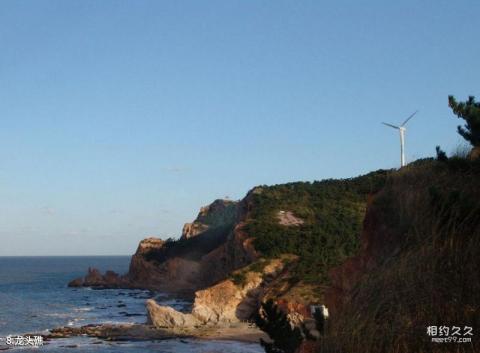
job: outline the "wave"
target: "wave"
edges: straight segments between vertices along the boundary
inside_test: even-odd
[[[92,308],[90,307],[81,307],[77,308],[74,308],[73,311],[76,312],[87,312],[92,310]]]

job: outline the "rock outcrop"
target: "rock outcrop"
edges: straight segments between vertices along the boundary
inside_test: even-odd
[[[129,279],[125,276],[121,276],[113,271],[107,271],[103,275],[97,268],[89,268],[86,276],[72,280],[67,286],[74,287],[82,287],[82,286],[98,288],[125,288],[130,287]]]
[[[163,240],[155,237],[150,237],[145,239],[144,239],[140,242],[135,254],[135,255],[140,256],[142,256],[151,251],[154,250],[162,248],[165,243]]]
[[[236,207],[238,203],[233,201],[218,199],[209,205],[202,207],[196,219],[191,223],[186,223],[183,228],[181,239],[188,239],[204,232],[208,229],[234,223],[236,219],[237,211]]]
[[[205,224],[192,222],[193,223],[185,223],[182,230],[182,234],[181,238],[184,239],[188,239],[202,233],[202,232],[206,231],[209,227]]]
[[[305,223],[303,220],[297,217],[290,211],[279,210],[277,214],[278,223],[281,225],[286,226],[299,226]]]
[[[231,280],[225,280],[218,284],[207,289],[196,292],[194,305],[191,313],[201,321],[207,323],[215,323],[236,322],[249,319],[258,307],[261,291],[262,277],[257,273],[250,273],[244,286],[238,286]]]
[[[162,261],[157,259],[155,254],[163,254],[166,242],[157,238],[148,238],[141,241],[136,252],[132,257],[130,264],[128,275],[129,280],[132,287],[145,288],[172,292],[181,291],[192,291],[196,288],[195,283],[197,275],[198,263],[186,257],[178,256],[172,256]]]
[[[91,286],[99,288],[116,288],[121,287],[140,288],[192,295],[195,291],[209,286],[225,278],[232,271],[248,264],[256,259],[257,255],[248,236],[242,231],[243,221],[246,216],[244,201],[238,202],[227,200],[216,200],[211,204],[202,208],[194,222],[185,225],[180,239],[176,241],[164,241],[158,238],[150,237],[141,241],[136,252],[132,257],[128,273],[122,276],[109,272],[102,274],[97,270],[91,269],[85,277],[76,279],[70,282],[69,286]]]
[[[209,288],[195,292],[195,300],[191,313],[182,313],[168,307],[158,305],[153,299],[147,302],[148,321],[159,328],[172,327],[190,327],[200,325],[222,325],[232,323],[236,323],[250,319],[258,309],[266,287],[269,283],[271,278],[277,276],[284,266],[281,260],[275,260],[266,265],[262,272],[248,271],[248,268],[237,274],[243,277],[242,283],[236,283],[230,279],[225,280]]]
[[[178,328],[193,327],[199,325],[201,322],[191,314],[186,314],[179,312],[172,308],[167,306],[161,306],[156,303],[153,299],[149,299],[146,303],[147,313],[147,324],[151,324],[158,328]]]

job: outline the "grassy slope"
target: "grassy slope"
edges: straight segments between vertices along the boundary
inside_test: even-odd
[[[474,327],[474,343],[480,324],[480,162],[469,162],[465,160],[455,159],[445,163],[430,161],[417,163],[390,175],[384,188],[376,197],[371,209],[382,222],[378,226],[395,235],[395,243],[399,250],[381,259],[381,265],[366,276],[354,290],[352,298],[344,307],[338,318],[332,318],[330,330],[320,345],[318,352],[423,352],[440,351],[451,352],[462,351],[471,352],[479,350],[478,344],[432,344],[426,333],[427,325],[468,326]]]

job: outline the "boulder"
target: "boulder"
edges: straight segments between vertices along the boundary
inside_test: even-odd
[[[193,327],[202,323],[191,314],[185,314],[178,311],[170,307],[166,306],[161,306],[156,303],[154,299],[150,299],[146,301],[147,315],[147,323],[153,325],[158,328],[178,328]]]
[[[248,282],[244,287],[238,286],[230,280],[225,280],[214,286],[203,290],[197,291],[192,313],[195,317],[204,322],[214,323],[227,322],[236,322],[248,319],[258,306],[258,301],[255,300],[258,291],[256,289],[262,281],[259,274],[256,276],[249,276]],[[252,291],[256,293],[248,293]]]

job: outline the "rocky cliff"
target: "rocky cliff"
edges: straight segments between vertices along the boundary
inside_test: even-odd
[[[285,265],[284,261],[277,259],[278,260],[269,261],[261,271],[254,271],[248,268],[232,274],[242,275],[243,280],[239,282],[231,278],[222,281],[208,288],[196,292],[193,307],[191,313],[183,313],[176,311],[169,307],[159,306],[153,299],[147,302],[148,321],[159,328],[190,327],[207,324],[208,325],[221,325],[234,323],[238,323],[242,321],[250,320],[257,310],[266,290],[273,279],[278,276],[283,269]]]
[[[204,232],[208,229],[219,227],[229,224],[233,224],[235,222],[237,215],[237,203],[229,200],[219,200],[214,201],[212,204],[202,207],[196,219],[192,222],[184,225],[181,238],[186,239],[193,237]]]
[[[90,286],[100,288],[144,288],[191,295],[197,290],[207,287],[227,277],[230,272],[251,262],[258,257],[249,238],[242,229],[247,215],[247,199],[237,202],[227,200],[216,200],[210,205],[202,207],[196,219],[191,223],[187,223],[184,227],[180,239],[166,241],[153,237],[147,238],[141,241],[135,253],[132,257],[128,273],[124,275],[119,275],[111,271],[104,274],[95,269],[90,269],[85,277],[76,279],[70,282],[68,286]]]

